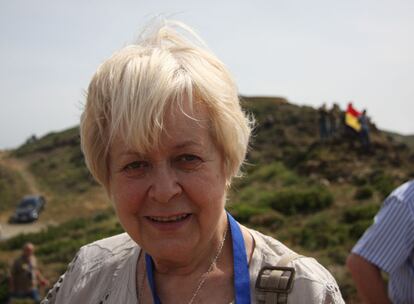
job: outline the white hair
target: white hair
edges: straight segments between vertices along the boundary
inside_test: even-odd
[[[211,51],[207,50],[202,41],[189,27],[177,22],[163,21],[165,23],[145,30],[139,42],[128,46],[115,53],[98,68],[88,88],[86,105],[80,120],[81,144],[87,166],[98,182],[107,187],[109,180],[109,149],[115,137],[120,137],[140,152],[147,152],[158,147],[160,136],[164,129],[164,113],[173,106],[182,109],[184,99],[190,103],[190,109],[194,103],[202,103],[208,108],[211,137],[223,155],[225,172],[228,185],[233,177],[238,176],[247,151],[253,120],[241,108],[236,85],[226,67]]]

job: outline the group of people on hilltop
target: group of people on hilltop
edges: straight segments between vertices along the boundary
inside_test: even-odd
[[[353,106],[352,102],[349,102],[346,111],[342,112],[338,104],[334,103],[331,109],[328,110],[325,102],[318,110],[319,116],[319,129],[321,142],[334,138],[345,137],[351,140],[358,137],[364,150],[370,150],[369,122],[369,118],[367,117],[367,113],[365,109],[361,112],[357,111]]]
[[[342,133],[343,123],[343,116],[341,112],[340,108],[338,104],[334,103],[330,110],[327,109],[326,102],[319,109],[319,126],[320,138],[323,142],[328,139],[336,137]]]

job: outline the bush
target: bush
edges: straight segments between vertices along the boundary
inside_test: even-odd
[[[374,188],[381,194],[383,198],[387,197],[393,190],[396,186],[396,185],[392,177],[386,174],[381,171],[377,171],[372,174],[371,178],[371,182]]]
[[[338,265],[345,265],[347,256],[348,256],[348,251],[344,250],[341,245],[337,246],[328,248],[326,252],[329,259],[334,263]]]
[[[337,223],[329,216],[324,214],[322,215],[318,215],[314,217],[306,223],[304,227],[299,233],[298,240],[300,245],[309,250],[314,250],[323,249],[329,247],[337,246],[343,244],[347,240],[348,236],[348,232],[346,226]]]
[[[267,164],[262,164],[259,166],[252,166],[248,167],[248,171],[245,177],[240,179],[236,180],[233,186],[237,189],[238,188],[245,188],[250,187],[254,183],[267,184],[271,183],[273,184],[276,182],[285,186],[289,186],[297,184],[301,182],[301,178],[295,173],[291,170],[287,168],[284,164],[280,162],[275,161]]]
[[[267,211],[260,214],[251,216],[250,221],[251,224],[258,226],[260,226],[273,229],[277,229],[283,226],[284,222],[284,218],[281,214],[277,212],[272,210]]]
[[[0,261],[0,303],[7,303],[8,295],[8,279],[7,275],[8,271],[8,265],[5,263]]]
[[[358,205],[349,207],[344,211],[343,216],[343,221],[347,223],[354,223],[363,220],[372,220],[375,215],[378,211],[380,207],[376,204],[367,204],[365,205]]]
[[[57,240],[53,242],[48,243],[39,247],[37,251],[39,256],[43,256],[43,260],[49,263],[54,262],[58,262],[66,264],[70,261],[81,246],[87,243],[87,240],[83,239],[66,239],[62,240]]]
[[[248,187],[244,187],[238,194],[238,201],[241,201],[239,202],[249,204],[253,204],[257,201],[258,195],[263,195],[267,193],[265,191],[261,191],[258,187],[250,186],[246,186]]]
[[[302,214],[307,214],[321,210],[330,206],[333,202],[333,196],[327,189],[318,187],[312,187],[304,190],[294,189],[286,189],[273,193],[273,195],[266,200],[261,202],[262,205],[269,206],[273,209],[287,215]]]
[[[87,227],[88,223],[88,220],[84,218],[78,218],[64,223],[59,226],[51,226],[46,229],[36,233],[21,234],[0,243],[0,249],[7,250],[17,250],[22,248],[25,243],[30,242],[36,245],[44,244],[63,237],[68,235],[68,232],[72,234],[76,231]]]
[[[249,179],[262,182],[268,182],[276,178],[280,181],[285,185],[291,185],[296,184],[301,180],[295,173],[288,169],[280,162],[274,162],[268,165],[263,165],[259,167],[256,171],[255,170]]]
[[[373,196],[373,192],[372,188],[368,186],[363,186],[365,187],[358,188],[355,193],[354,198],[358,200],[365,200],[370,198]]]
[[[113,217],[113,210],[111,209],[103,211],[101,211],[98,212],[93,216],[92,220],[97,223],[100,222],[107,220]]]
[[[353,224],[349,231],[349,236],[355,241],[359,239],[364,233],[367,229],[372,223],[373,222],[371,218],[371,220],[366,219],[368,220],[362,220],[357,222]]]
[[[351,179],[352,184],[356,186],[365,186],[367,183],[368,182],[366,177],[362,176],[352,176]]]
[[[244,203],[240,203],[238,204],[234,204],[229,207],[229,211],[236,220],[242,223],[248,223],[251,217],[257,215],[261,214],[267,211],[262,208],[255,207],[249,204]]]

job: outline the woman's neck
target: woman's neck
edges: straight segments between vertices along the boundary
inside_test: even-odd
[[[157,293],[163,303],[167,299],[167,303],[188,303],[188,300],[193,296],[199,282],[202,277],[206,276],[206,280],[203,286],[200,290],[197,296],[197,302],[204,303],[214,303],[213,298],[217,298],[217,303],[223,301],[228,303],[233,300],[234,295],[233,284],[233,262],[232,239],[229,231],[223,246],[222,251],[213,268],[207,275],[205,275],[214,256],[217,252],[218,246],[222,239],[222,233],[220,240],[216,241],[214,246],[208,245],[215,250],[212,250],[198,259],[194,259],[191,263],[182,264],[176,263],[161,263],[164,261],[157,261],[154,271]],[[249,231],[245,227],[240,226],[245,244],[247,257],[249,262],[254,250],[254,241]],[[149,287],[145,286],[142,291],[149,297],[152,298]],[[145,269],[144,263],[140,269]],[[221,288],[226,285],[226,288]]]
[[[203,274],[216,264],[222,253],[227,235],[228,229],[227,218],[218,225],[219,226],[209,242],[205,242],[204,247],[199,248],[198,252],[191,252],[180,261],[175,261],[158,259],[154,258],[154,270],[156,275],[163,276],[191,276],[192,274],[199,275]]]

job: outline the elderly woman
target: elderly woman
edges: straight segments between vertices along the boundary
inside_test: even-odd
[[[140,43],[122,48],[99,67],[88,88],[86,105],[81,121],[81,143],[88,168],[99,183],[103,185],[114,205],[118,218],[126,233],[98,241],[83,247],[42,303],[227,303],[343,303],[337,284],[329,272],[313,259],[299,256],[278,241],[238,224],[225,210],[226,195],[233,177],[237,176],[245,157],[252,125],[252,121],[241,109],[235,84],[225,66],[211,53],[203,48],[190,29],[177,23],[167,22],[142,39]]]

